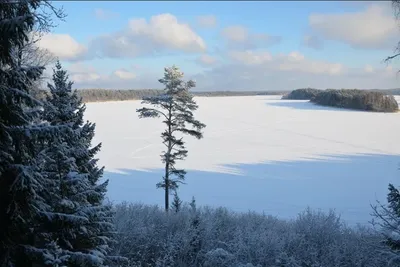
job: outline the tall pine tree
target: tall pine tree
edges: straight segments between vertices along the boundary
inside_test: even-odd
[[[166,149],[161,156],[164,167],[164,175],[162,180],[156,187],[164,188],[165,196],[165,210],[168,211],[169,207],[169,195],[178,188],[179,184],[183,182],[186,174],[185,170],[176,168],[176,161],[183,160],[187,157],[188,152],[185,147],[185,143],[179,134],[193,136],[200,140],[203,137],[202,130],[206,125],[195,119],[193,112],[197,110],[198,106],[189,90],[195,87],[195,83],[192,79],[186,82],[183,79],[183,74],[176,65],[171,67],[165,68],[164,77],[158,81],[165,86],[164,95],[147,97],[143,99],[142,103],[153,107],[144,107],[137,110],[140,118],[148,118],[161,117],[165,126],[165,130],[161,133],[162,141]]]
[[[48,158],[53,160],[47,160],[46,172],[50,180],[59,182],[59,191],[53,199],[52,205],[57,216],[53,216],[53,227],[52,240],[56,239],[63,254],[68,255],[68,266],[106,266],[112,240],[113,230],[111,207],[104,204],[104,198],[108,181],[99,183],[104,169],[97,166],[97,161],[94,157],[100,149],[101,144],[91,147],[91,141],[94,135],[95,125],[89,122],[84,122],[83,118],[85,107],[78,95],[76,90],[72,90],[72,83],[69,79],[66,71],[62,69],[61,63],[57,61],[53,75],[53,84],[48,85],[50,92],[45,105],[44,119],[54,126],[68,126],[71,130],[53,140],[47,151]],[[63,228],[59,229],[60,224]]]

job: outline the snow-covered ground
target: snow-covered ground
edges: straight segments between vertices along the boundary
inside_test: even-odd
[[[385,202],[388,182],[400,185],[400,147],[399,143],[400,123],[400,113],[372,113],[346,110],[317,106],[306,101],[280,100],[280,96],[252,96],[248,97],[225,97],[195,98],[200,106],[196,117],[207,125],[202,141],[187,137],[188,158],[177,166],[187,169],[186,185],[180,187],[179,194],[183,200],[189,201],[193,195],[199,205],[224,206],[236,211],[254,210],[285,218],[292,218],[307,207],[325,210],[335,208],[349,224],[366,223],[370,219],[371,205],[378,199]],[[163,126],[159,119],[139,119],[135,110],[141,106],[140,101],[87,103],[86,119],[95,122],[97,126],[95,141],[103,143],[99,163],[106,166],[105,178],[110,179],[108,197],[115,202],[134,201],[150,204],[163,204],[163,191],[154,185],[161,179],[163,165],[159,156],[163,150],[160,136]]]

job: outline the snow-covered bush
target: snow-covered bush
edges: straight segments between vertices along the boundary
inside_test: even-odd
[[[223,208],[198,207],[194,210],[186,203],[178,213],[166,213],[158,207],[139,204],[129,204],[125,203],[115,206],[115,223],[119,233],[116,251],[119,255],[129,257],[131,266],[209,266],[256,267],[260,266],[277,267],[295,267],[299,266],[320,267],[355,267],[359,266],[370,267],[387,266],[387,256],[381,253],[383,247],[380,243],[380,237],[368,228],[351,228],[345,225],[334,212],[325,213],[313,211],[309,209],[300,214],[296,220],[286,221],[269,216],[255,213],[236,213]]]
[[[221,248],[216,248],[206,253],[205,258],[204,265],[202,266],[207,267],[229,267],[233,265],[235,258],[235,256],[229,252]]]

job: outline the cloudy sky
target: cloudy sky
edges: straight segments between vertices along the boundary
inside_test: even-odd
[[[122,89],[161,88],[157,81],[163,74],[163,67],[175,64],[183,70],[187,78],[196,79],[198,90],[288,90],[304,87],[327,88],[399,88],[400,76],[397,72],[400,66],[395,60],[390,66],[381,61],[392,54],[400,38],[400,29],[394,18],[390,2],[335,2],[331,1],[299,2],[231,2],[153,2],[143,1],[137,2],[95,1],[77,2],[54,2],[57,7],[63,6],[68,18],[40,40],[40,46],[54,53],[64,64],[77,88],[103,88]]]

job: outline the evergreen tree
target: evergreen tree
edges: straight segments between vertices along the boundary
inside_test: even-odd
[[[171,205],[171,207],[176,213],[180,211],[182,203],[182,201],[179,197],[177,192],[175,189],[173,201]]]
[[[203,233],[202,232],[200,212],[197,210],[195,198],[193,196],[192,199],[190,203],[191,213],[190,225],[188,233],[189,241],[189,250],[187,253],[187,259],[191,264],[191,266],[199,266],[198,260],[199,260],[200,253],[203,245],[202,238]]]
[[[201,131],[206,125],[194,118],[193,112],[196,111],[198,107],[189,90],[195,86],[195,82],[191,80],[187,82],[183,81],[183,74],[176,65],[165,69],[164,77],[158,81],[165,85],[164,94],[158,96],[144,97],[142,103],[153,106],[153,108],[144,107],[137,110],[140,118],[159,117],[161,116],[166,127],[161,136],[166,149],[161,156],[162,161],[165,165],[165,169],[163,179],[157,186],[165,189],[165,210],[168,211],[169,205],[169,197],[170,191],[177,190],[179,183],[183,183],[186,172],[185,170],[176,168],[176,161],[186,159],[188,152],[184,145],[183,137],[178,137],[177,134],[189,135],[200,139],[204,136]]]
[[[85,108],[77,94],[77,90],[72,90],[72,83],[69,79],[66,71],[62,69],[61,63],[57,61],[53,74],[53,84],[48,85],[50,92],[45,105],[44,119],[54,126],[69,126],[72,131],[67,131],[53,140],[47,151],[48,160],[45,168],[48,179],[59,182],[59,192],[51,199],[53,212],[58,215],[53,217],[51,238],[58,241],[58,245],[65,255],[69,255],[68,266],[106,266],[112,240],[113,230],[111,207],[103,203],[108,181],[98,183],[104,169],[97,166],[97,161],[94,157],[100,148],[101,144],[91,147],[91,141],[94,135],[95,124],[83,121]]]
[[[196,212],[197,207],[196,206],[196,201],[194,196],[192,196],[192,199],[190,203],[189,204],[190,208],[191,207],[192,212]]]
[[[388,204],[384,205],[379,203],[379,206],[373,206],[373,215],[377,220],[373,220],[373,224],[378,225],[381,229],[385,240],[384,242],[393,253],[397,254],[397,260],[400,264],[399,255],[400,257],[400,191],[391,184],[388,185],[389,192],[387,196],[387,200]]]
[[[396,261],[400,264],[400,191],[393,184],[389,184],[389,192],[387,196],[388,205],[382,205],[380,202],[378,206],[373,206],[373,216],[379,221],[373,221],[373,224],[379,225],[382,229],[383,234],[385,238],[384,242],[392,252],[396,255],[395,257]],[[399,21],[400,17],[400,0],[391,0],[392,6],[396,20]],[[387,57],[385,60],[386,63],[390,63],[394,59],[400,57],[400,41],[397,46],[393,55]]]
[[[48,16],[44,13],[40,17],[35,11],[42,9],[43,5],[51,7],[46,1],[34,0],[25,0],[23,1],[1,1],[0,6],[0,226],[0,266],[30,266],[44,258],[37,255],[39,251],[43,257],[43,252],[47,251],[45,246],[37,241],[38,230],[42,221],[46,216],[49,207],[43,197],[46,192],[46,179],[42,175],[40,167],[43,161],[42,152],[36,144],[44,142],[59,130],[55,127],[50,127],[40,121],[41,102],[33,97],[30,90],[34,82],[42,76],[43,66],[22,64],[20,57],[16,57],[14,52],[22,48],[29,40],[30,33],[35,29],[46,28]]]

